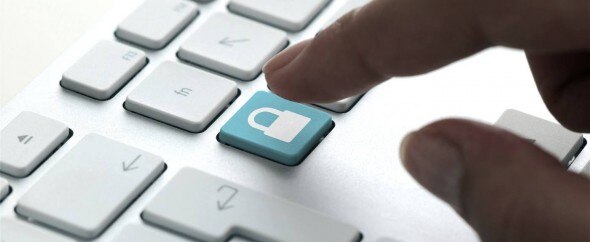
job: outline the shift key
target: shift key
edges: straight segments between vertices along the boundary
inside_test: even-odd
[[[59,162],[21,198],[16,207],[16,212],[20,215],[58,229],[86,239],[94,238],[101,234],[126,207],[162,173],[165,167],[163,160],[159,157],[141,150],[95,134],[90,134],[85,137]]]

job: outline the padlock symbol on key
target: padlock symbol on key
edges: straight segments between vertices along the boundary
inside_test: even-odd
[[[272,108],[267,107],[263,107],[256,110],[251,113],[248,118],[248,124],[252,127],[259,130],[263,131],[265,135],[282,141],[288,143],[290,143],[305,127],[309,123],[311,119],[307,117],[301,115],[287,110],[286,111],[282,111]],[[256,116],[262,113],[269,113],[277,116],[276,120],[270,125],[266,126],[260,124],[255,121]]]

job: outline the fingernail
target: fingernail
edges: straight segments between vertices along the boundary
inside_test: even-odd
[[[431,132],[423,131],[418,131],[409,134],[403,139],[400,148],[400,158],[403,164],[410,174],[423,186],[431,192],[451,205],[456,210],[460,213],[460,183],[463,171],[460,151],[456,145],[446,138]]]

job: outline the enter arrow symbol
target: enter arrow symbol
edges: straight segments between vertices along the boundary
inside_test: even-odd
[[[234,43],[247,42],[250,40],[248,39],[230,39],[229,37],[225,37],[225,38],[219,41],[218,43],[224,45],[231,47],[233,47],[233,45]]]
[[[125,163],[127,162],[122,162],[122,165],[123,171],[126,171],[124,172],[132,170],[139,168],[137,166],[133,166],[137,160],[142,156],[140,155],[138,155],[135,159],[128,164]]]
[[[230,192],[230,196],[226,198],[223,202],[219,200],[217,202],[217,207],[219,211],[223,211],[233,207],[234,206],[229,204],[238,192],[239,191],[235,188],[227,185],[221,185],[223,186],[219,187],[217,191],[218,193],[224,191],[222,190],[227,190]]]

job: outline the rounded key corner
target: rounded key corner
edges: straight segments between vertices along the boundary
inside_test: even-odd
[[[221,141],[220,137],[221,133],[221,129],[220,132],[218,132],[216,136],[215,136],[217,141],[221,144],[228,145],[226,143]]]
[[[159,173],[158,177],[160,176],[168,170],[168,165],[162,157],[158,156],[158,157],[161,161],[163,167],[162,168],[160,172]]]
[[[323,137],[327,137],[328,134],[332,132],[331,131],[336,127],[336,124],[334,120],[331,120],[331,124],[327,132],[326,133]]]
[[[289,39],[287,34],[285,34],[285,39],[286,39],[285,43],[282,48],[280,48],[277,54],[281,52],[286,49],[286,48],[290,46],[291,42],[291,40]]]
[[[145,208],[140,212],[139,216],[142,222],[147,223],[145,224],[150,224],[151,226],[151,224],[147,218],[146,220],[146,213],[147,207],[143,207]]]
[[[312,104],[315,106],[320,108],[321,109],[328,111],[332,113],[339,114],[344,114],[350,112],[359,102],[366,94],[367,93],[363,93],[357,98],[356,99],[348,108],[343,111],[339,111],[327,108],[319,104]]]
[[[143,52],[144,56],[146,53],[144,52],[164,50],[171,41],[166,42],[162,45],[150,40],[147,41],[153,43],[155,47],[150,46],[131,41],[129,40],[125,37],[122,36],[125,35],[134,35],[131,33],[118,33],[122,31],[125,32],[129,32],[125,30],[121,30],[118,26],[117,28],[113,33],[113,37],[114,35],[117,41],[117,43],[122,44],[126,46],[130,46],[133,48],[139,48],[139,50]]]
[[[147,64],[147,62],[140,70],[125,83],[119,88],[111,94],[110,95],[102,96],[97,95],[93,96],[74,89],[70,88],[63,84],[64,80],[62,79],[60,80],[59,84],[62,88],[63,89],[75,94],[85,97],[89,98],[91,100],[100,102],[104,102],[109,101],[115,97],[130,81],[134,79],[137,74],[143,69],[144,69]]]
[[[574,153],[570,161],[568,163],[567,161],[566,167],[568,167],[568,168],[573,164],[575,160],[584,149],[586,146],[588,142],[587,143],[587,139],[582,136],[582,142],[580,146]]]
[[[19,218],[27,219],[27,217],[22,214],[19,210],[20,205],[20,201],[14,206],[13,210],[14,214]]]
[[[228,106],[234,103],[237,98],[242,95],[242,93],[241,89],[237,86],[238,85],[234,83],[234,86],[236,90],[236,93],[234,97],[230,102],[228,105]]]
[[[251,78],[243,79],[233,75],[227,74],[217,70],[207,67],[191,61],[187,58],[182,56],[181,57],[180,50],[175,54],[180,63],[206,72],[235,82],[244,82],[246,83],[255,81],[257,79],[261,76],[262,72],[262,70],[261,70],[255,74],[253,78]]]
[[[258,71],[255,75],[254,74],[251,78],[249,77],[245,79],[243,79],[233,76],[225,75],[230,77],[232,77],[230,78],[235,79],[242,82],[252,82],[259,78],[260,77],[262,73],[262,70]]]
[[[10,185],[6,185],[8,186],[8,192],[1,198],[0,199],[0,204],[10,196],[13,190],[13,189]]]

